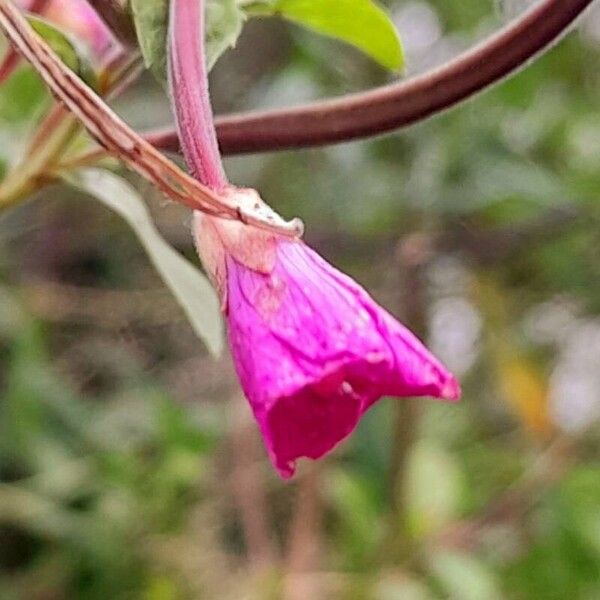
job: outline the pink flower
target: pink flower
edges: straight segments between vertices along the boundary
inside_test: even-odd
[[[91,6],[84,0],[19,0],[18,4],[22,10],[38,14],[47,19],[61,29],[78,37],[86,43],[97,58],[102,59],[116,43],[110,31]],[[0,84],[4,83],[12,74],[20,63],[20,55],[11,46],[0,62]]]
[[[338,271],[302,242],[274,238],[252,231],[245,225],[220,222],[210,217],[197,216],[195,229],[199,252],[221,293],[228,326],[228,336],[236,370],[260,428],[271,460],[282,477],[292,477],[299,457],[320,458],[352,432],[363,414],[382,396],[430,396],[451,400],[459,399],[460,391],[456,380],[416,337],[373,300],[365,290],[349,277]]]
[[[114,41],[109,29],[91,6],[84,0],[53,0],[41,3],[34,0],[20,0],[19,5],[25,10],[38,12],[37,5],[42,7],[42,15],[57,26],[78,37],[87,43],[96,56],[102,56],[110,48]]]
[[[304,243],[274,236],[239,222],[223,220],[195,212],[194,231],[197,248],[204,265],[220,295],[228,327],[228,337],[235,367],[262,433],[271,460],[282,477],[292,477],[298,457],[320,458],[353,431],[363,413],[382,396],[431,396],[455,401],[460,395],[458,383],[418,339],[373,300],[357,283],[331,266]],[[203,2],[199,0],[171,0],[169,47],[169,80],[182,149],[194,176],[247,211],[268,209],[255,191],[234,188],[228,184],[219,155],[209,99],[203,44]]]
[[[79,37],[87,43],[96,56],[103,56],[114,42],[111,32],[96,12],[85,0],[53,0],[45,13],[48,18],[59,26]]]

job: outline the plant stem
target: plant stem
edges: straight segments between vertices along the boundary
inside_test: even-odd
[[[172,105],[174,109],[178,135],[185,158],[192,173],[201,182],[216,190],[224,189],[228,184],[223,167],[218,147],[208,87],[208,74],[206,66],[205,43],[205,6],[203,0],[171,0],[168,46],[169,50],[169,85]]]
[[[298,219],[287,222],[264,204],[257,209],[241,205],[232,195],[220,194],[191,177],[137,134],[105,104],[103,100],[62,63],[56,54],[32,28],[9,0],[0,0],[0,26],[20,52],[34,67],[51,90],[80,121],[99,143],[175,201],[196,210],[222,218],[237,220],[281,236],[296,238],[302,235],[304,224]]]
[[[39,125],[29,141],[27,149],[25,153],[25,158],[28,159],[34,155],[46,142],[52,134],[69,115],[61,104],[54,104],[41,121]]]
[[[58,159],[79,130],[79,125],[71,115],[67,114],[65,118],[60,120],[51,130],[46,138],[14,169],[10,171],[0,184],[0,209],[6,209],[20,202],[38,188],[42,180],[46,179],[45,174],[50,166]]]
[[[10,76],[19,65],[21,58],[19,54],[11,47],[10,47],[4,57],[0,66],[0,84],[10,77]],[[42,15],[45,11],[50,1],[51,0],[34,0],[23,10],[27,10],[32,13]]]
[[[9,48],[4,56],[0,65],[0,85],[4,83],[16,69],[20,61],[20,56],[13,48]]]
[[[541,0],[519,18],[473,48],[438,68],[419,76],[369,91],[285,109],[245,113],[215,119],[220,147],[223,154],[234,154],[317,146],[358,139],[393,131],[411,125],[455,106],[520,69],[535,56],[558,40],[594,0]],[[149,133],[144,137],[157,147],[174,151],[180,148],[175,130],[161,130]]]
[[[4,209],[15,205],[33,192],[48,179],[52,179],[51,170],[60,159],[71,142],[81,129],[74,116],[66,110],[62,104],[55,104],[43,120],[31,140],[21,163],[8,174],[0,184],[0,208]],[[119,49],[116,56],[111,57],[100,75],[101,91],[109,94],[116,91],[128,77],[135,58]]]

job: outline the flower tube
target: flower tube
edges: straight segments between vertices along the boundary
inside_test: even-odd
[[[237,374],[260,429],[272,463],[283,478],[292,477],[298,457],[317,459],[328,452],[353,431],[362,415],[382,396],[429,396],[456,401],[461,393],[457,381],[411,332],[374,301],[361,286],[329,264],[301,240],[284,239],[239,222],[227,221],[195,212],[193,229],[199,255],[220,295],[227,322],[229,344]],[[208,93],[203,47],[203,3],[198,0],[171,0],[169,77],[175,113],[183,152],[193,173],[208,185],[251,210],[260,210],[265,205],[254,190],[236,188],[227,183],[218,151]]]

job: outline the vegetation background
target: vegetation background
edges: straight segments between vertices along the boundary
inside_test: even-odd
[[[596,6],[560,44],[515,77],[448,114],[384,138],[320,149],[238,157],[225,163],[234,183],[256,187],[284,216],[302,215],[310,244],[365,285],[386,306],[421,334],[462,381],[465,395],[457,406],[428,400],[382,401],[371,410],[355,434],[320,464],[303,463],[292,483],[280,482],[269,463],[227,356],[218,361],[209,358],[126,224],[98,204],[56,185],[0,219],[0,599],[208,599],[531,600],[596,600],[600,595],[600,158],[600,12]],[[353,49],[274,19],[249,21],[235,50],[224,56],[211,74],[216,112],[289,104],[378,85],[390,77]],[[404,39],[409,75],[441,63],[493,31],[530,4],[519,0],[397,0],[385,2]],[[0,155],[9,160],[49,99],[33,72],[23,66],[0,90]],[[165,95],[149,74],[115,103],[116,110],[135,127],[154,127],[171,122]],[[188,213],[145,186],[145,195],[164,236],[194,261]]]

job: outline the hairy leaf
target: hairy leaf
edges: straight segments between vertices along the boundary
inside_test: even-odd
[[[130,6],[136,29],[137,35],[145,65],[160,79],[164,80],[166,76],[166,52],[169,6],[168,0],[130,0]]]
[[[131,0],[131,8],[142,53],[146,65],[161,82],[166,80],[168,21],[169,17],[169,5],[168,0]],[[245,14],[238,6],[236,0],[209,0],[206,5],[206,49],[207,63],[209,70],[213,66],[221,55],[230,47],[234,46],[241,32]]]
[[[236,0],[221,0],[207,2],[206,27],[206,57],[208,69],[212,68],[220,56],[229,48],[234,46],[241,32],[245,18],[245,14],[238,6]]]
[[[123,179],[106,170],[94,169],[81,169],[67,179],[71,184],[92,196],[116,212],[132,227],[161,277],[169,287],[185,312],[194,330],[205,343],[212,354],[217,355],[221,352],[223,341],[223,328],[219,304],[215,291],[204,275],[170,246],[158,232],[143,201],[135,190]]]

